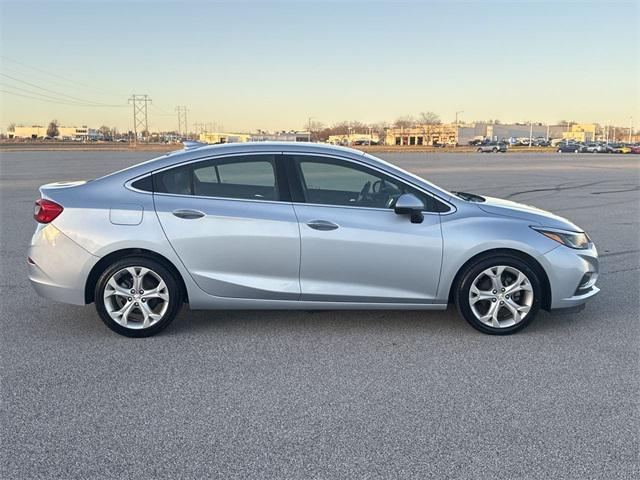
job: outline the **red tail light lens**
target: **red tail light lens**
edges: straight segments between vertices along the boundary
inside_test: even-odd
[[[52,201],[44,199],[38,199],[35,203],[34,219],[39,223],[45,224],[49,223],[59,216],[63,210],[62,206]]]

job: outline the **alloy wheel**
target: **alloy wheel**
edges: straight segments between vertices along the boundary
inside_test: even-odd
[[[519,323],[527,316],[534,302],[534,294],[531,282],[527,276],[515,267],[502,265],[497,265],[483,271],[474,279],[469,290],[469,305],[476,318],[485,325],[494,328],[504,328],[511,327]]]
[[[160,275],[153,270],[142,266],[130,266],[119,270],[110,277],[105,286],[103,296],[105,308],[110,317],[121,326],[131,329],[146,329],[156,324],[164,317],[169,305],[169,290],[165,282]]]

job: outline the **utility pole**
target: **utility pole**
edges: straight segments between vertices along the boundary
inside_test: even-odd
[[[138,136],[138,132],[145,133],[148,135],[148,124],[147,105],[153,101],[146,95],[140,95],[132,94],[132,97],[127,100],[133,105],[133,115],[134,137],[134,143],[137,143]]]
[[[175,110],[178,116],[178,131],[179,135],[183,135],[183,126],[184,128],[184,136],[188,136],[187,110],[186,106],[176,106]]]
[[[633,116],[630,117],[629,130],[628,143],[631,144],[632,136]]]
[[[546,139],[545,139],[548,143],[549,139],[549,135],[550,127],[548,123],[547,122],[546,129]]]

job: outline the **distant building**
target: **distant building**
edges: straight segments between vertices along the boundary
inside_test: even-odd
[[[211,144],[228,143],[242,143],[250,141],[250,134],[246,133],[213,132],[204,132],[199,135],[199,140],[202,142]]]
[[[74,139],[82,140],[93,139],[98,139],[103,136],[95,129],[88,128],[87,126],[78,127],[58,126],[58,136],[55,138]],[[34,125],[32,126],[16,126],[14,132],[9,132],[9,138],[39,139],[47,136],[47,132],[48,126]]]
[[[288,132],[264,133],[251,134],[250,141],[254,142],[271,141],[296,142],[304,142],[309,141],[310,137],[310,133],[306,131],[292,131]]]
[[[458,127],[454,124],[439,124],[437,125],[422,125],[406,128],[391,128],[386,130],[385,141],[385,145],[410,146],[425,146],[437,144],[448,144],[455,145],[458,137]]]
[[[223,143],[236,143],[255,142],[274,141],[299,142],[308,141],[309,137],[309,132],[289,132],[267,133],[242,133],[204,132],[199,135],[199,141],[212,144]]]
[[[379,137],[377,133],[362,134],[354,133],[349,134],[339,135],[330,135],[327,139],[327,143],[346,146],[350,145],[365,144],[379,144]]]
[[[596,124],[572,124],[570,128],[562,133],[562,138],[566,140],[572,140],[580,142],[588,142],[595,141],[598,134],[599,134],[600,130],[599,126]]]

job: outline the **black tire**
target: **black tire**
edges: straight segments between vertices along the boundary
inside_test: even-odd
[[[482,148],[478,148],[477,151],[479,153],[483,153],[483,149]]]
[[[132,256],[121,259],[109,266],[100,276],[96,284],[95,293],[95,303],[97,312],[104,323],[112,330],[121,335],[138,338],[153,336],[166,328],[173,320],[182,307],[183,301],[183,292],[173,273],[159,262],[146,257],[136,257]],[[165,282],[169,296],[168,305],[161,319],[147,328],[128,328],[116,322],[108,312],[104,300],[104,291],[108,281],[116,273],[124,268],[138,266],[148,268],[157,274]]]
[[[542,304],[542,297],[543,291],[539,273],[536,268],[532,266],[517,256],[505,254],[484,257],[466,267],[459,276],[454,294],[454,298],[459,312],[464,319],[476,329],[486,334],[499,335],[505,335],[512,334],[523,329],[533,321],[537,315]],[[469,291],[473,282],[477,276],[487,269],[499,265],[503,265],[516,268],[526,275],[532,287],[534,297],[530,310],[520,322],[510,327],[498,328],[489,326],[481,322],[474,314],[469,303]]]
[[[559,149],[558,148],[557,153],[562,153],[562,151],[563,150]]]
[[[498,152],[498,150],[495,146],[492,150],[493,154],[494,153]]]

